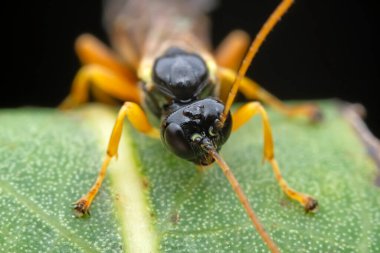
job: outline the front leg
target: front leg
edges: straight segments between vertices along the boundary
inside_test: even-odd
[[[132,102],[126,102],[121,108],[114,126],[108,145],[106,156],[104,160],[100,170],[97,178],[95,182],[88,192],[76,202],[74,208],[76,212],[76,215],[80,217],[84,215],[89,213],[89,209],[91,204],[93,200],[100,188],[103,181],[109,164],[112,158],[117,155],[118,148],[122,132],[125,117],[127,117],[132,126],[140,132],[154,138],[159,138],[159,130],[153,127],[149,122],[144,112],[140,107],[140,106]]]
[[[282,190],[286,195],[295,200],[299,202],[304,208],[306,212],[313,211],[317,209],[318,204],[317,200],[306,194],[297,191],[291,188],[282,176],[280,169],[274,155],[274,148],[272,132],[268,116],[265,110],[259,102],[250,102],[245,105],[237,110],[233,115],[233,125],[232,130],[235,131],[243,125],[250,119],[254,116],[258,114],[261,116],[262,120],[264,140],[264,159],[268,161],[271,165],[277,181]]]

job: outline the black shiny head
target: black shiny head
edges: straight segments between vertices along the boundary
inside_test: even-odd
[[[208,69],[203,59],[198,54],[188,53],[178,48],[170,48],[165,54],[156,60],[153,69],[153,80],[160,91],[177,101],[183,102],[187,102],[195,98],[200,93],[208,83]]]
[[[208,165],[215,161],[209,153],[207,149],[211,148],[218,151],[228,138],[230,134],[232,123],[230,113],[223,125],[219,119],[224,109],[224,104],[215,99],[211,98],[207,98],[205,99],[196,101],[181,107],[169,115],[163,122],[161,129],[161,137],[167,148],[180,157],[200,165]]]

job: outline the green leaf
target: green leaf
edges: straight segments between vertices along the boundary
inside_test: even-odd
[[[117,111],[99,106],[88,106],[75,112],[62,112],[52,109],[41,109],[37,108],[4,110],[0,112],[0,252],[269,252],[251,224],[221,170],[215,165],[203,173],[198,172],[193,165],[176,157],[165,150],[161,142],[141,135],[127,125],[123,134],[118,160],[112,162],[105,181],[91,208],[91,216],[87,218],[75,218],[70,205],[89,189],[97,175]],[[305,214],[301,206],[285,197],[279,188],[268,164],[262,164],[262,141],[260,119],[254,119],[231,136],[221,153],[230,166],[266,229],[283,252],[380,252],[380,189],[373,184],[377,171],[376,166],[366,153],[362,143],[332,102],[322,102],[326,120],[320,124],[312,125],[301,119],[289,119],[274,112],[270,112],[276,146],[275,150],[283,175],[294,188],[311,194],[319,200],[320,208],[316,214]]]

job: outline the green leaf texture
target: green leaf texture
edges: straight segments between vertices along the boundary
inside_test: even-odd
[[[203,173],[196,170],[195,166],[178,158],[166,151],[162,143],[141,135],[126,124],[120,146],[118,159],[113,160],[103,185],[91,208],[91,216],[87,218],[75,218],[70,205],[90,188],[95,179],[101,164],[117,111],[102,106],[88,106],[73,112],[62,112],[52,109],[29,108],[0,111],[0,252],[208,252],[269,252],[253,227],[220,169],[215,164]],[[290,119],[271,111],[270,116],[276,143],[275,152],[284,176],[292,187],[315,196],[321,205],[316,214],[305,214],[301,206],[288,199],[279,188],[269,165],[262,163],[262,132],[260,119],[256,118],[233,134],[223,148],[221,153],[233,171],[266,229],[283,252],[352,252],[373,253],[380,252],[380,189],[374,185],[377,169],[354,132],[338,111],[334,103],[323,101],[322,106],[326,116],[324,122],[314,125],[300,119]]]

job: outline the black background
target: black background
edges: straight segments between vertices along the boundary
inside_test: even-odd
[[[379,66],[379,39],[375,37],[378,33],[375,3],[365,0],[318,0],[298,0],[267,39],[250,69],[249,76],[253,77],[272,93],[283,99],[304,99],[337,98],[352,102],[361,102],[368,110],[367,122],[376,135],[380,136],[380,108],[378,88],[380,79]],[[79,65],[73,50],[73,42],[78,35],[84,32],[90,32],[104,41],[108,41],[101,26],[101,1],[87,0],[68,0],[64,1],[40,0],[21,3],[12,12],[12,31],[11,36],[12,50],[12,64],[11,81],[3,83],[0,98],[0,107],[15,107],[27,105],[42,106],[56,106],[68,94],[71,82]],[[218,8],[211,13],[213,24],[212,38],[215,45],[230,31],[237,28],[245,30],[254,36],[267,17],[280,1],[277,0],[252,0],[248,1],[221,1]]]

